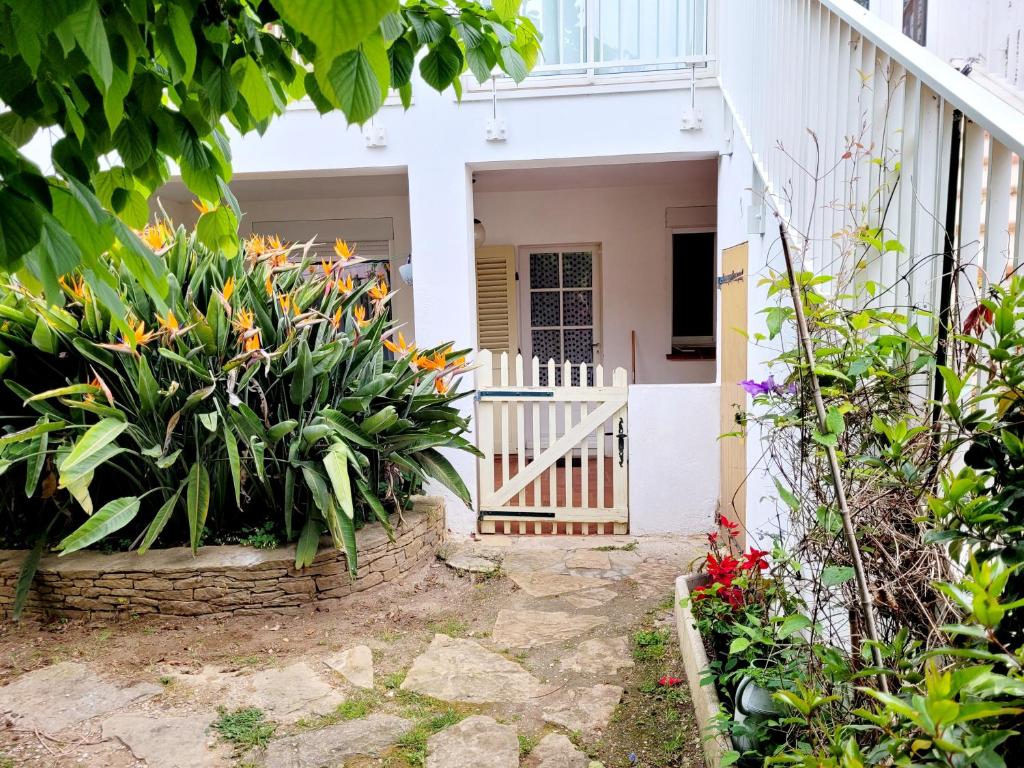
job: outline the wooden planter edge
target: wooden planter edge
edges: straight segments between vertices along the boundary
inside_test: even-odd
[[[703,574],[678,576],[675,585],[675,616],[680,647],[692,702],[703,741],[706,768],[720,768],[722,755],[732,749],[727,737],[717,732],[713,719],[720,712],[720,702],[712,685],[701,685],[701,678],[709,663],[702,638],[687,600],[692,589],[707,582],[707,576]]]

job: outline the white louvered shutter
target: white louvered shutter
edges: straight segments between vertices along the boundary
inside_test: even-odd
[[[508,352],[510,356],[515,355],[519,348],[515,274],[515,246],[487,246],[476,249],[476,272],[478,339],[479,348],[494,352],[494,364],[497,369],[502,352]]]

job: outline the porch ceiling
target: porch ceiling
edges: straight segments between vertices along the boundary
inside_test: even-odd
[[[394,173],[348,174],[326,174],[321,172],[315,174],[260,176],[236,175],[229,186],[239,200],[249,202],[285,200],[302,200],[333,199],[355,197],[391,197],[408,195],[408,177],[404,172]],[[161,198],[188,202],[193,196],[181,181],[173,180],[162,187],[157,194]]]
[[[703,159],[699,160],[651,162],[485,170],[474,171],[474,193],[616,187],[665,186],[692,183],[696,180],[706,180],[713,186],[717,171],[716,159]]]

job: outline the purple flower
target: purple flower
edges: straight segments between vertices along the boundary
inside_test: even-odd
[[[628,756],[631,765],[635,765],[638,763],[638,759],[636,754],[631,752]]]
[[[776,383],[773,376],[770,375],[766,380],[760,382],[750,379],[740,382],[740,386],[749,394],[753,396],[775,394],[795,394],[797,389],[794,381],[789,384],[784,386]]]

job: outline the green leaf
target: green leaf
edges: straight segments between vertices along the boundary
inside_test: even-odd
[[[112,500],[98,510],[76,530],[60,542],[57,547],[62,556],[86,547],[102,539],[108,535],[122,528],[134,519],[139,509],[139,497],[131,496]]]
[[[137,386],[143,413],[154,410],[158,404],[159,392],[159,386],[152,372],[146,356],[143,355],[138,358],[137,373]]]
[[[356,483],[358,490],[377,519],[385,529],[392,540],[394,539],[393,530],[390,519],[378,496],[372,492],[366,482],[362,480],[357,480]]]
[[[9,445],[34,439],[42,434],[63,429],[67,426],[65,421],[58,421],[50,422],[44,418],[37,422],[34,426],[18,431],[5,434],[0,438],[0,449]]]
[[[341,509],[350,520],[354,519],[354,511],[350,479],[348,469],[348,449],[339,444],[335,444],[328,450],[323,459],[323,463],[333,488],[335,497]]]
[[[411,45],[405,38],[400,37],[386,50],[390,64],[391,74],[391,83],[393,87],[398,88],[409,83],[414,64],[415,55]]]
[[[439,482],[455,494],[468,507],[472,508],[472,500],[469,492],[463,481],[447,459],[435,449],[429,449],[413,454],[413,458],[417,461],[427,475]]]
[[[159,509],[145,532],[144,537],[138,549],[140,555],[145,553],[152,545],[164,528],[169,520],[187,483],[183,482],[174,493]]]
[[[398,0],[360,0],[356,2],[325,2],[321,0],[272,0],[272,4],[277,8],[286,22],[313,40],[317,48],[317,53],[329,60],[342,53],[353,49],[376,29],[387,14],[399,10]]]
[[[59,464],[62,484],[65,476],[72,477],[93,471],[105,459],[110,457],[105,450],[129,426],[125,421],[113,418],[104,418],[88,429],[75,444],[71,451]]]
[[[26,459],[26,475],[24,488],[26,497],[31,498],[35,492],[44,465],[47,457],[48,433],[44,431],[37,436]],[[48,417],[44,416],[40,419],[43,424],[48,423]]]
[[[439,91],[445,90],[461,72],[463,67],[463,58],[461,50],[456,42],[451,37],[444,37],[430,49],[420,62],[420,72],[423,79],[427,84]]]
[[[240,499],[241,489],[241,477],[239,453],[236,439],[227,420],[225,420],[223,426],[223,433],[228,456],[229,464],[235,495],[236,506],[241,507]]]
[[[301,569],[312,564],[318,552],[321,527],[321,520],[311,514],[307,518],[299,537],[296,547],[295,568]]]
[[[210,482],[208,470],[199,462],[195,462],[188,475],[186,501],[190,533],[190,542],[193,553],[197,552],[201,535],[205,526],[209,508],[210,494]]]
[[[304,336],[299,340],[295,367],[292,372],[289,392],[291,401],[294,405],[302,405],[309,397],[312,391],[314,380],[313,364],[310,349]]]
[[[233,258],[238,254],[239,244],[237,229],[237,221],[230,207],[222,205],[200,216],[196,226],[196,234],[199,240],[210,249],[222,251],[227,258]]]
[[[15,622],[19,621],[28,600],[30,589],[38,568],[46,544],[46,532],[36,540],[35,545],[27,554],[20,570],[15,590],[14,600],[12,608],[12,618]]]
[[[831,434],[838,435],[842,434],[845,430],[845,422],[842,414],[838,408],[834,406],[829,406],[826,416],[826,427]]]
[[[97,84],[102,92],[110,85],[113,73],[113,67],[108,39],[97,0],[89,0],[79,10],[67,18],[66,22],[76,41],[98,76]]]
[[[501,48],[500,55],[500,61],[502,69],[517,83],[521,82],[528,76],[528,69],[525,61],[520,53],[512,47],[506,46]]]
[[[512,19],[519,13],[519,9],[522,4],[522,0],[493,0],[492,7],[502,21],[508,21]]]
[[[743,637],[736,637],[731,642],[729,648],[729,655],[740,653],[748,648],[751,644],[750,639]]]
[[[246,56],[236,61],[232,67],[231,72],[239,94],[245,99],[253,119],[259,122],[265,120],[275,112],[276,106],[270,84],[266,74],[263,70],[253,59]]]
[[[782,500],[790,509],[795,510],[799,509],[800,504],[799,499],[776,478],[773,480]]]
[[[779,637],[783,639],[787,638],[797,632],[804,630],[812,625],[811,619],[799,613],[785,617],[780,626],[779,633]]]
[[[185,68],[182,79],[187,85],[191,80],[196,66],[197,50],[194,33],[191,28],[189,17],[181,6],[175,3],[167,4],[168,12],[168,21],[174,44]]]
[[[365,45],[340,55],[332,62],[327,74],[328,80],[335,94],[338,105],[344,113],[349,122],[360,124],[365,122],[377,112],[383,102],[382,84],[378,74],[379,62],[375,65],[370,56],[384,52],[384,66],[389,71],[386,52],[371,45]]]
[[[42,230],[42,213],[37,205],[9,188],[0,188],[0,266],[10,272],[15,272],[21,258],[27,253],[40,241]]]
[[[821,577],[821,581],[824,586],[831,587],[839,586],[849,581],[854,578],[855,572],[853,568],[848,566],[827,566],[822,570]]]

